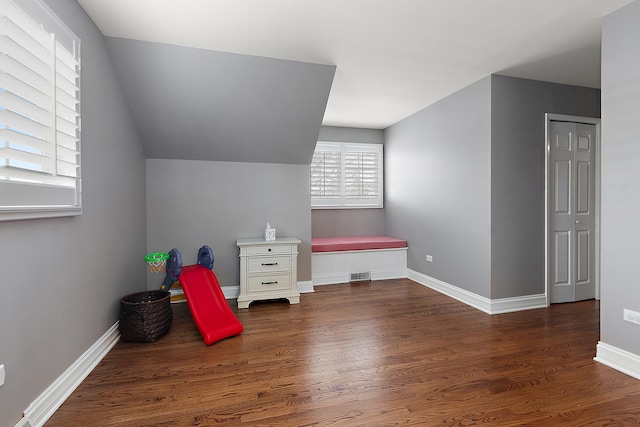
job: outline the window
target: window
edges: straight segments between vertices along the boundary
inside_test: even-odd
[[[80,41],[48,7],[39,1],[0,0],[0,220],[5,220],[74,215],[81,213],[80,145]]]
[[[316,147],[311,165],[310,187],[312,208],[383,208],[383,148],[381,144],[358,144],[350,143],[318,142]]]

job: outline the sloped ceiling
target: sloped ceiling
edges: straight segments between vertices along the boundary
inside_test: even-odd
[[[115,68],[129,104],[148,158],[190,159],[294,164],[309,164],[321,125],[335,70],[334,66],[307,63],[228,53],[163,44],[107,37],[107,44]]]
[[[493,73],[565,84],[599,87],[601,18],[633,0],[280,0],[77,0],[106,36],[194,47],[210,50],[338,66],[324,118],[324,125],[383,129],[464,87]]]
[[[119,75],[126,90],[149,157],[190,157],[255,161],[300,162],[310,157],[318,125],[383,129],[482,78],[494,74],[598,88],[600,84],[600,52],[601,18],[634,0],[196,0],[77,0],[108,40]]]

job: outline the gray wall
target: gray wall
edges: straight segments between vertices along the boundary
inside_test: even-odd
[[[195,263],[198,249],[205,244],[211,245],[215,258],[214,270],[221,286],[239,286],[239,254],[236,242],[237,238],[263,237],[267,221],[276,229],[277,236],[296,237],[303,241],[299,247],[298,266],[298,281],[311,281],[310,229],[311,225],[309,191],[309,166],[276,164],[182,160],[147,159],[147,252],[167,251],[174,247],[182,251],[184,265]],[[148,289],[158,288],[164,277],[148,273]]]
[[[82,40],[82,146],[83,214],[77,217],[5,222],[0,223],[0,247],[2,296],[0,301],[0,362],[6,365],[6,382],[0,389],[0,426],[13,426],[26,408],[117,321],[120,296],[145,289],[145,265],[142,259],[145,254],[145,166],[143,151],[110,62],[102,35],[75,1],[50,1],[46,2]]]
[[[371,144],[384,144],[384,131],[376,129],[353,128],[326,126],[322,126],[319,133],[318,141],[339,142],[370,143]]]
[[[311,214],[312,222],[312,237],[354,236],[362,236],[385,235],[384,220],[384,209],[313,209]]]
[[[312,209],[312,237],[325,237],[355,235],[384,235],[384,208],[380,209]],[[384,144],[384,131],[371,129],[352,128],[323,126],[320,130],[318,141]]]
[[[386,129],[385,154],[385,233],[408,240],[408,268],[465,289],[487,298],[491,297],[490,281],[491,215],[491,78],[487,77]],[[425,262],[425,254],[433,255],[433,263]]]
[[[640,326],[622,321],[624,308],[640,312],[640,285],[638,279],[638,271],[640,231],[640,169],[637,164],[640,157],[640,122],[638,118],[640,109],[640,30],[640,2],[636,2],[606,17],[603,22],[602,62],[602,198],[601,220],[602,226],[601,251],[601,341],[640,356]]]
[[[387,129],[385,147],[385,233],[409,240],[408,268],[491,299],[505,298],[544,293],[544,181],[544,161],[545,113],[600,117],[600,95],[599,90],[494,75],[486,78],[433,105]],[[425,261],[425,254],[433,255],[433,264]]]
[[[491,76],[491,257],[492,287],[491,298],[495,299],[544,293],[544,242],[545,146],[545,113],[556,113],[600,118],[600,90],[501,76]]]

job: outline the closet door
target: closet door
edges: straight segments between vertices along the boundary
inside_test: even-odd
[[[550,162],[551,167],[549,179],[551,219],[549,254],[551,303],[569,302],[595,298],[595,154],[596,126],[587,124],[551,121]]]

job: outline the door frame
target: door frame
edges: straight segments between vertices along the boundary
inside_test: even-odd
[[[551,281],[549,268],[550,264],[550,250],[549,245],[551,240],[550,235],[552,229],[551,224],[551,209],[552,205],[550,200],[551,192],[549,188],[550,176],[552,169],[550,163],[550,149],[551,145],[550,124],[553,121],[570,122],[595,125],[596,129],[595,150],[595,168],[594,172],[595,176],[595,203],[594,207],[595,223],[595,252],[594,256],[595,270],[594,274],[595,298],[600,300],[600,238],[601,168],[601,119],[597,118],[557,114],[553,113],[546,113],[545,116],[545,269],[545,295],[547,307],[551,304],[551,292],[550,287]]]

